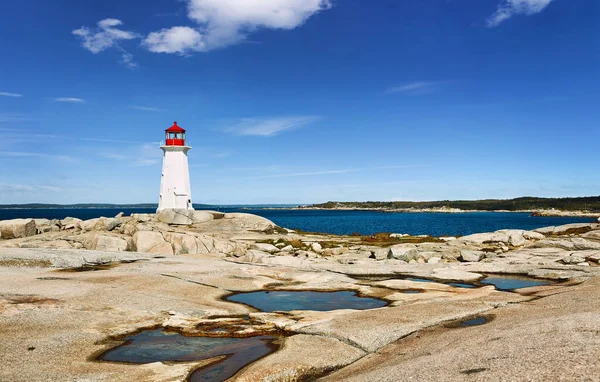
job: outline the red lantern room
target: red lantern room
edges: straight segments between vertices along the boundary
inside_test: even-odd
[[[172,126],[166,130],[166,146],[185,146],[185,139],[186,133],[185,135],[186,130],[177,125],[177,122],[174,122],[173,126]]]

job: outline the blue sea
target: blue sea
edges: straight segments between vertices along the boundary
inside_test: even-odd
[[[592,218],[558,217],[531,217],[529,213],[482,212],[449,214],[435,213],[389,213],[373,211],[302,210],[276,210],[253,208],[229,207],[214,207],[209,209],[225,212],[240,212],[256,214],[269,219],[279,226],[304,231],[347,235],[354,233],[369,235],[380,232],[403,233],[413,235],[450,236],[461,236],[475,233],[495,231],[501,229],[523,229],[530,230],[542,227],[572,223],[593,222]],[[58,209],[0,209],[0,220],[18,218],[37,218],[60,219],[70,216],[85,220],[102,216],[111,217],[123,211],[126,215],[133,213],[155,213],[155,208],[80,208],[76,209],[60,208]]]

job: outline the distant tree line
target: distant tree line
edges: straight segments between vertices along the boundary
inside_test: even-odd
[[[482,211],[505,210],[509,211],[528,210],[555,209],[566,211],[574,211],[585,210],[593,212],[600,212],[600,196],[593,197],[555,198],[522,197],[513,199],[460,200],[456,201],[445,200],[441,201],[419,202],[400,201],[388,202],[373,201],[361,202],[336,202],[332,201],[325,203],[312,205],[308,207],[313,207],[326,209],[343,208],[387,209],[426,209],[446,207],[467,210],[478,210]]]

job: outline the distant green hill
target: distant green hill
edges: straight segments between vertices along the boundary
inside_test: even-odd
[[[477,210],[482,211],[505,210],[511,211],[526,210],[555,209],[566,211],[581,211],[585,210],[593,212],[600,212],[600,196],[593,197],[555,198],[523,197],[512,199],[503,200],[499,199],[475,200],[463,200],[453,201],[447,200],[441,201],[419,202],[398,201],[390,202],[379,202],[375,201],[359,202],[335,202],[331,201],[326,203],[312,205],[308,207],[328,209],[340,208],[391,209],[405,209],[409,208],[418,209],[425,209],[446,207],[467,210]]]

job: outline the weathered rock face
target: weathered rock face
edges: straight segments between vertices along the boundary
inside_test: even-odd
[[[128,241],[124,238],[115,236],[111,236],[104,234],[95,233],[87,240],[84,243],[85,248],[92,250],[113,251],[111,252],[126,251],[128,248]]]
[[[232,230],[249,230],[262,232],[275,228],[275,224],[269,220],[265,218],[258,216],[250,214],[242,213],[226,213],[221,221],[227,221],[231,222],[231,228],[235,228]]]
[[[99,231],[111,231],[113,230],[121,224],[120,218],[100,218],[98,222],[94,225],[94,230]]]
[[[525,245],[530,241],[541,240],[545,238],[543,234],[538,232],[519,230],[501,230],[491,233],[483,233],[468,235],[458,239],[462,242],[480,245],[487,243],[505,244],[516,247]]]
[[[540,233],[546,235],[558,235],[579,234],[590,231],[600,228],[598,224],[592,223],[575,223],[552,227],[546,227],[534,230],[534,232]]]
[[[214,214],[209,211],[194,211],[193,216],[193,222],[196,223],[202,223],[210,221],[214,219]]]
[[[485,253],[481,251],[463,250],[461,250],[459,260],[465,262],[478,262],[484,258],[485,257]]]
[[[133,247],[134,251],[147,253],[169,255],[174,255],[172,245],[165,240],[163,236],[160,232],[150,231],[138,231],[133,235],[132,239]]]
[[[259,251],[270,253],[274,253],[279,251],[279,248],[278,248],[271,244],[265,243],[256,243],[253,245],[253,249],[255,249]]]
[[[8,220],[0,221],[0,237],[3,239],[7,239],[22,238],[32,236],[37,233],[35,220],[31,219],[14,219]]]
[[[199,241],[195,236],[182,233],[166,232],[161,236],[168,242],[172,245],[173,250],[174,254],[178,255],[183,254],[191,254],[208,253],[208,250],[204,250],[205,248]]]
[[[389,248],[388,253],[388,259],[394,259],[406,261],[415,260],[418,255],[418,252],[415,245],[409,244],[398,244],[400,245],[395,245]]]
[[[196,211],[191,210],[179,209],[166,209],[161,211],[156,214],[156,219],[161,222],[171,225],[190,225],[194,223],[194,215]]]

